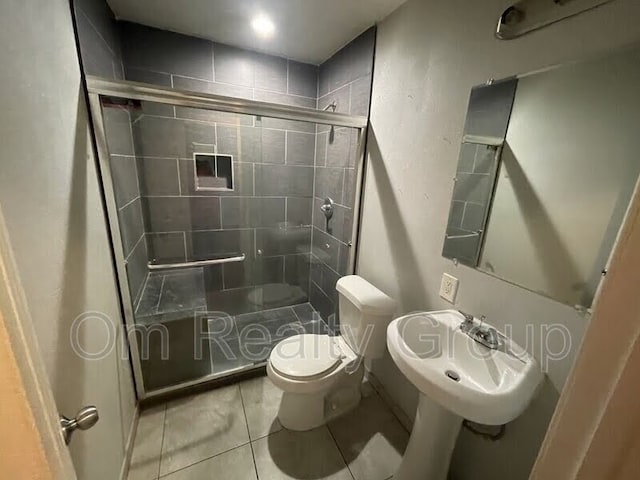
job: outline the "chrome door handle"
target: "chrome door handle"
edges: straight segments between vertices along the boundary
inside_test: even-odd
[[[87,430],[94,426],[98,422],[99,418],[98,409],[94,406],[88,406],[83,408],[76,414],[75,418],[70,419],[60,414],[60,424],[64,440],[67,445],[70,443],[73,432],[78,429],[81,430]]]

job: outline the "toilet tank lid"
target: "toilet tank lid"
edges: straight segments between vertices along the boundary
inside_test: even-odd
[[[361,277],[356,275],[351,275],[340,278],[336,285],[336,290],[354,304],[362,313],[391,315],[395,312],[396,306],[396,302],[390,297],[371,284]]]

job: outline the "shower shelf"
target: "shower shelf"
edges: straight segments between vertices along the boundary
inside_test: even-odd
[[[244,253],[237,256],[215,259],[195,261],[167,264],[156,264],[148,263],[149,270],[161,270],[178,269],[221,264],[240,262],[244,261],[246,257]]]

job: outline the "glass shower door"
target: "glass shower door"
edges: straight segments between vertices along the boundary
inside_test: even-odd
[[[106,147],[100,156],[110,221],[119,241],[114,241],[123,301],[135,333],[134,364],[138,361],[143,396],[240,372],[263,365],[276,342],[298,333],[328,333],[328,323],[334,322],[337,305],[335,281],[349,271],[360,128],[320,126],[315,123],[217,111],[103,95],[98,98]],[[320,207],[328,197],[334,205],[330,219]]]

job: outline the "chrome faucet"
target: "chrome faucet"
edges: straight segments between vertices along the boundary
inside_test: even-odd
[[[459,309],[459,313],[464,317],[464,321],[462,322],[460,326],[461,329],[464,333],[468,333],[474,326],[474,316],[460,310]]]
[[[460,324],[461,331],[477,342],[490,349],[495,350],[499,349],[502,345],[501,336],[494,327],[485,326],[484,325],[485,316],[480,316],[480,324],[476,325],[473,315],[464,312],[459,310],[459,313],[464,317],[464,321]]]

